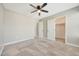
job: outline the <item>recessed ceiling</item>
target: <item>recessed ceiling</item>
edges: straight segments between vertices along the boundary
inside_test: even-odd
[[[4,5],[5,8],[20,13],[20,14],[28,15],[34,18],[33,18],[40,19],[40,18],[47,17],[47,16],[53,15],[53,14],[56,14],[56,13],[78,6],[79,4],[78,3],[48,3],[48,5],[46,7],[44,7],[44,9],[49,11],[49,13],[43,13],[43,12],[41,12],[41,16],[38,16],[38,13],[35,12],[35,13],[31,14],[31,11],[36,10],[30,6],[29,6],[30,3],[4,3],[3,5]],[[33,5],[37,6],[37,5],[42,5],[43,3],[33,3]],[[32,3],[31,4],[32,4]]]

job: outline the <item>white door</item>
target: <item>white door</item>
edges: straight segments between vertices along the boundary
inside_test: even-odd
[[[43,38],[43,21],[42,21],[40,22],[39,23],[39,38]]]
[[[50,19],[52,20],[48,20],[47,23],[47,31],[48,29],[47,34],[48,39],[55,40],[55,24],[54,19]]]

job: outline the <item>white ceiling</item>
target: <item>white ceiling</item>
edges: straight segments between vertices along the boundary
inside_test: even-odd
[[[28,15],[36,19],[38,19],[52,15],[65,10],[75,7],[79,5],[78,3],[47,3],[49,4],[45,7],[44,8],[44,9],[49,11],[49,13],[43,13],[42,11],[41,16],[38,16],[38,14],[36,12],[32,14],[30,12],[34,10],[36,10],[30,6],[28,5],[31,3],[5,3],[3,4],[5,8],[19,13],[26,15]],[[42,5],[42,3],[33,3],[33,5],[37,6],[38,5]]]

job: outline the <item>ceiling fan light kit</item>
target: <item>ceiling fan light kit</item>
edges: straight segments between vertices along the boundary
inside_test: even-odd
[[[41,4],[43,5],[39,5],[35,6],[31,4],[29,5],[36,9],[37,10],[35,10],[30,13],[38,12],[39,17],[41,13],[42,12],[48,13],[48,11],[46,10],[41,9],[43,8],[48,4],[46,3]]]

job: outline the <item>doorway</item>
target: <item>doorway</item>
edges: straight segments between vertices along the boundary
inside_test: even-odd
[[[64,16],[58,16],[60,17],[56,17],[55,24],[55,37],[56,41],[58,41],[64,43],[65,43],[65,26],[66,22],[65,24],[66,17]]]

